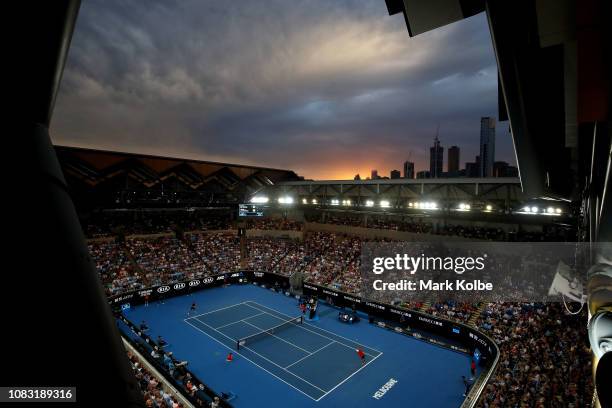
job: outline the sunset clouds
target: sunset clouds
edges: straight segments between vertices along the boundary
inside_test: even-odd
[[[473,160],[478,148],[480,117],[497,115],[497,75],[489,32],[482,15],[409,39],[402,16],[388,16],[384,0],[317,0],[288,2],[284,0],[231,2],[207,1],[83,1],[50,131],[55,143],[154,154],[178,156],[292,169],[308,178],[351,178],[358,171],[363,177],[372,167],[387,175],[390,168],[399,168],[410,152],[419,170],[427,166],[428,149],[439,122],[441,143],[446,147],[457,143],[462,149],[462,162]],[[512,160],[511,145],[506,128],[498,129],[498,159]]]

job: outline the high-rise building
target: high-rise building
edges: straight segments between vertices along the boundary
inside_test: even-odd
[[[476,156],[474,162],[466,162],[465,165],[465,170],[464,172],[466,177],[472,178],[476,178],[480,176],[480,157]]]
[[[431,178],[438,178],[442,176],[443,168],[443,153],[444,149],[440,145],[440,143],[437,136],[434,139],[434,145],[430,149],[430,169],[429,173]]]
[[[518,170],[515,166],[511,166],[506,162],[500,161],[496,161],[493,166],[494,170],[493,171],[493,177],[518,177]]]
[[[417,179],[421,179],[430,178],[431,176],[429,171],[425,170],[424,170],[416,173],[416,177]]]
[[[414,179],[415,175],[414,168],[414,163],[409,161],[405,161],[407,162],[404,162],[404,178],[413,179]]]
[[[379,178],[378,173],[379,172],[375,169],[371,170],[371,179],[374,180]]]
[[[401,178],[401,172],[398,170],[394,170],[396,169],[392,170],[391,169],[390,175],[390,179],[397,179]]]
[[[495,119],[490,117],[481,117],[480,144],[480,177],[493,177],[493,166],[495,158]]]
[[[459,172],[460,154],[460,150],[458,146],[451,146],[448,150],[448,172],[450,176]]]

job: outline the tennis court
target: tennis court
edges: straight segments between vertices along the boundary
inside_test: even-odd
[[[252,301],[245,301],[184,319],[190,326],[213,339],[289,386],[314,400],[319,401],[381,356],[382,352],[315,326],[294,316],[287,315]],[[355,350],[358,346],[362,348],[366,355],[366,363],[362,365]]]

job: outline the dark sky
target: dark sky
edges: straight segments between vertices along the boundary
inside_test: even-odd
[[[443,147],[461,146],[461,165],[473,160],[478,151],[480,116],[497,116],[497,82],[495,61],[485,16],[480,15],[410,39],[402,15],[388,16],[384,0],[354,0],[144,1],[83,0],[51,128],[54,143],[291,169],[310,179],[347,179],[359,172],[363,178],[374,168],[384,175],[410,157],[419,171],[428,167],[428,154],[438,123]],[[498,124],[496,159],[515,163],[507,123]]]

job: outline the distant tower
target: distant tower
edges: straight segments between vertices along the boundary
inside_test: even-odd
[[[459,171],[460,154],[460,150],[458,146],[453,146],[448,149],[448,168],[449,176],[452,175],[456,175]]]
[[[379,172],[375,169],[371,170],[371,179],[374,180],[379,178],[378,173]]]
[[[410,161],[406,161],[405,163],[404,161],[404,178],[410,179],[414,179],[415,174],[414,169],[414,163]]]
[[[495,159],[495,119],[490,117],[481,117],[480,144],[480,171],[479,173],[480,177],[493,177],[493,166]]]
[[[434,145],[430,149],[430,178],[438,178],[442,176],[443,168],[443,155],[444,149],[440,145],[438,137],[439,129],[439,124],[434,141]]]

